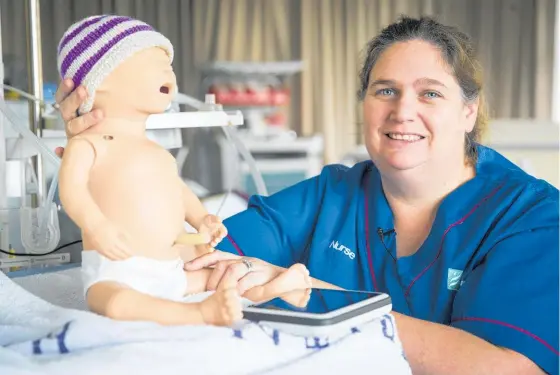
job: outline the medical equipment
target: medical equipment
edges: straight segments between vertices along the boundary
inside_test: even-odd
[[[269,194],[275,193],[283,189],[319,174],[324,165],[323,158],[324,141],[322,135],[315,135],[311,137],[298,137],[294,134],[287,133],[271,137],[265,141],[261,138],[239,131],[238,136],[239,140],[253,157],[264,184]],[[237,189],[251,195],[257,193],[261,188],[255,185],[251,176],[255,173],[251,170],[253,166],[239,159],[235,149],[232,149],[230,143],[227,139],[219,140],[221,163],[222,190],[233,185]]]
[[[251,155],[229,126],[243,125],[243,117],[240,111],[228,112],[221,111],[219,107],[213,106],[213,98],[208,95],[206,103],[181,94],[179,102],[195,106],[201,110],[193,112],[172,112],[149,116],[147,123],[147,129],[159,129],[221,126],[227,138],[231,140],[247,163],[254,165]],[[28,254],[47,254],[54,251],[60,239],[60,231],[58,221],[58,207],[54,201],[54,197],[58,181],[56,175],[51,182],[47,196],[42,198],[38,207],[25,207],[23,201],[20,210],[21,238],[22,244]],[[30,142],[42,157],[52,162],[58,171],[60,160],[33,132],[24,125],[24,121],[6,105],[3,98],[0,102],[0,110],[13,130],[17,133],[26,141]],[[266,189],[257,169],[253,168],[255,183],[259,188],[260,194],[267,195]],[[25,97],[41,103],[42,100],[26,93]],[[233,187],[232,186],[224,197],[224,202]],[[4,85],[8,89],[12,88]],[[4,222],[4,227],[8,224]]]
[[[21,234],[21,238],[22,244],[27,252],[34,254],[51,251],[56,247],[60,238],[60,232],[58,224],[57,206],[54,202],[54,196],[57,184],[56,176],[52,181],[47,196],[36,208],[28,207],[22,207],[20,212]],[[8,107],[3,99],[0,102],[0,110],[9,124],[14,131],[22,136],[24,140],[31,143],[39,152],[44,158],[49,160],[58,168],[60,165],[60,159],[29,129],[21,124],[25,123],[18,118],[16,114]]]
[[[361,325],[389,313],[392,308],[392,302],[390,296],[384,293],[344,290],[319,289],[297,290],[267,302],[248,306],[243,309],[244,318],[292,334],[302,336],[321,336],[343,332],[348,332]],[[302,298],[308,298],[308,302],[300,303]],[[306,297],[305,293],[311,293]]]
[[[251,153],[244,143],[233,129],[229,127],[222,126],[222,129],[231,149],[232,144],[234,148],[246,162],[256,188],[255,194],[264,195],[265,196],[269,194],[263,178]],[[180,93],[176,97],[175,102],[188,105],[200,111],[218,113],[222,112],[222,106],[215,103],[215,94],[205,94],[205,102],[201,102],[196,99]],[[236,179],[231,178],[229,186],[225,187],[228,192],[225,196],[221,206],[221,208],[233,189],[237,187]],[[230,121],[235,121],[239,118],[243,117],[242,112],[238,110],[229,115]],[[218,116],[217,121],[223,121]],[[232,159],[237,160],[237,155]],[[237,167],[232,170],[237,170]]]

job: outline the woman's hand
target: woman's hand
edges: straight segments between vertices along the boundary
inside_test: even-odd
[[[243,257],[217,250],[210,253],[205,254],[185,264],[184,270],[189,271],[194,271],[209,267],[214,266],[212,273],[207,284],[207,290],[216,290],[224,276],[233,277],[237,282],[238,290],[241,296],[247,291],[252,288],[266,284],[277,277],[284,269],[255,258]]]
[[[82,85],[74,90],[74,82],[70,79],[65,79],[60,84],[55,95],[55,99],[59,109],[62,118],[65,124],[66,135],[68,139],[82,132],[101,121],[103,117],[101,110],[95,110],[86,114],[79,116],[77,111],[79,107],[87,98],[87,91]],[[65,148],[58,147],[55,151],[58,156],[62,157]]]

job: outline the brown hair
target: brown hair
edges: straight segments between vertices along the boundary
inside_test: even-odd
[[[479,103],[477,118],[473,131],[465,135],[465,154],[470,161],[475,163],[477,159],[477,150],[475,144],[480,142],[482,134],[486,129],[488,121],[488,115],[483,88],[482,68],[474,49],[473,44],[469,36],[454,27],[444,25],[428,17],[422,17],[418,19],[403,16],[396,22],[383,29],[380,34],[371,40],[367,46],[367,52],[363,66],[360,73],[360,85],[358,96],[360,100],[364,99],[369,83],[369,77],[372,70],[382,53],[393,44],[413,40],[420,40],[428,42],[440,49],[443,57],[451,69],[461,89],[463,97],[466,102],[471,102],[478,99]]]

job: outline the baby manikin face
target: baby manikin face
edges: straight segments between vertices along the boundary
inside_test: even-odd
[[[136,53],[125,61],[109,75],[103,84],[103,90],[122,105],[132,107],[138,112],[148,114],[162,113],[168,108],[175,94],[177,84],[169,56],[164,49],[153,47]]]

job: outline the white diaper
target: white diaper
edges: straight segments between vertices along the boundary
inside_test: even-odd
[[[180,259],[170,260],[156,260],[144,257],[135,256],[125,260],[113,261],[101,255],[96,251],[87,250],[82,252],[82,265],[81,270],[84,293],[95,283],[103,281],[111,281],[119,283],[138,291],[156,297],[178,301],[184,298],[187,291],[187,282],[183,266],[184,262]]]

